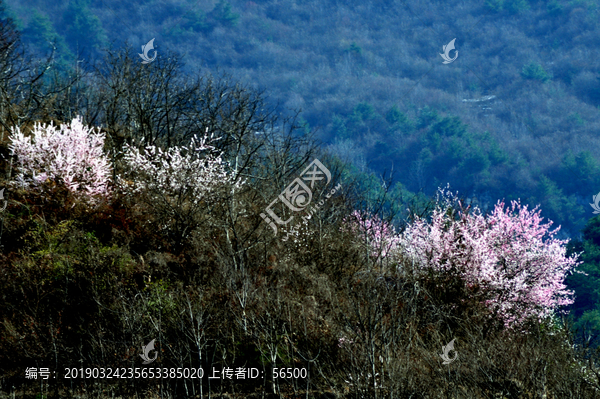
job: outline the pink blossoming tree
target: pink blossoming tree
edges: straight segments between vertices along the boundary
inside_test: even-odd
[[[24,189],[41,189],[45,183],[52,182],[63,185],[79,199],[85,199],[94,202],[100,198],[106,198],[110,196],[109,184],[111,171],[109,161],[103,151],[105,135],[83,125],[78,116],[69,124],[63,124],[58,128],[52,124],[44,125],[37,123],[30,135],[25,135],[18,127],[11,130],[9,149],[11,150],[11,155],[16,156],[16,172],[14,185]]]
[[[371,229],[374,248],[378,251],[382,242],[393,243],[384,254],[399,263],[399,267],[413,267],[419,274],[431,269],[443,273],[452,271],[458,273],[468,287],[481,289],[472,291],[474,296],[479,299],[501,318],[506,327],[514,327],[522,324],[528,318],[546,319],[562,306],[573,303],[572,292],[566,289],[564,279],[579,263],[576,256],[569,257],[566,253],[566,240],[559,240],[554,237],[558,229],[550,230],[551,222],[543,224],[538,208],[531,210],[514,200],[508,208],[502,201],[498,203],[489,215],[482,215],[479,210],[462,207],[460,203],[456,212],[449,203],[434,210],[430,221],[417,219],[400,234],[394,234],[389,228],[383,229],[379,220],[361,221],[361,229],[366,232],[372,224],[381,228]]]
[[[395,252],[398,248],[399,238],[396,233],[394,226],[382,220],[377,216],[372,216],[369,212],[354,211],[350,216],[344,219],[346,227],[355,233],[359,233],[361,237],[366,245],[366,249],[368,253],[368,257],[375,262],[388,258],[391,253]]]

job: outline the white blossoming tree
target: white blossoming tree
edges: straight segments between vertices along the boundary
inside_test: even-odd
[[[111,169],[109,161],[103,150],[105,135],[83,125],[80,117],[76,117],[70,124],[63,124],[58,128],[52,124],[44,125],[39,123],[35,124],[30,136],[25,134],[17,127],[11,130],[9,149],[12,155],[16,157],[15,172],[13,185],[21,189],[43,191],[48,187],[48,183],[62,185],[79,199],[93,203],[110,196],[110,181]]]
[[[165,150],[153,145],[149,145],[140,150],[131,144],[124,147],[124,157],[127,171],[117,184],[121,192],[138,202],[144,203],[149,216],[148,221],[155,224],[159,231],[172,237],[175,246],[179,248],[192,231],[201,225],[202,221],[219,201],[232,193],[243,184],[236,180],[234,174],[228,171],[228,165],[222,158],[221,154],[211,144],[219,138],[205,136],[201,138],[194,137],[188,146],[175,146]]]

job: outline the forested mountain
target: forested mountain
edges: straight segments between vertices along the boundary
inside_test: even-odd
[[[226,1],[7,0],[0,8],[0,397],[285,398],[494,397],[600,398],[600,217],[592,214],[600,200],[600,157],[600,6],[598,1],[491,0],[476,1]]]
[[[302,109],[302,116],[310,128],[318,128],[321,139],[339,154],[361,167],[367,166],[378,173],[393,170],[396,179],[408,190],[432,195],[438,186],[450,183],[451,187],[476,200],[487,210],[498,199],[521,199],[532,205],[541,204],[545,214],[569,236],[577,236],[591,214],[590,199],[600,188],[600,148],[598,139],[600,95],[599,64],[599,5],[597,1],[550,1],[504,0],[431,2],[411,1],[218,1],[61,1],[9,0],[9,13],[16,17],[24,39],[41,55],[48,55],[50,41],[56,44],[56,59],[67,67],[82,66],[97,57],[103,46],[127,44],[137,51],[152,38],[159,58],[170,51],[182,54],[188,71],[221,69],[256,87],[268,88],[270,101],[281,103],[283,109]],[[450,64],[442,64],[442,47],[456,37],[457,60]]]

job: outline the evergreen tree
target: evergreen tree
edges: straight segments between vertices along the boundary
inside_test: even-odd
[[[215,7],[208,15],[209,17],[213,19],[220,24],[227,26],[235,27],[237,25],[239,18],[239,14],[233,13],[231,9],[231,5],[224,0],[219,0]]]
[[[73,58],[73,54],[69,50],[63,37],[57,33],[48,16],[34,9],[32,13],[32,17],[27,26],[22,32],[23,41],[33,46],[34,50],[38,51],[43,54],[55,47],[55,56],[62,62]]]
[[[398,109],[397,105],[393,105],[390,109],[386,114],[386,120],[391,126],[390,130],[395,131],[399,131],[403,134],[410,134],[414,129],[414,123],[403,113]]]
[[[103,29],[99,18],[92,14],[86,0],[71,0],[63,17],[65,30],[65,36],[68,44],[71,50],[80,52],[84,49],[88,51],[99,50],[107,41],[107,37]]]
[[[429,126],[439,121],[440,118],[436,110],[432,109],[427,105],[420,110],[417,122],[417,129],[421,129]]]
[[[532,62],[524,66],[522,70],[521,75],[524,79],[533,80],[538,80],[542,82],[545,82],[549,80],[551,76],[550,76],[539,63]]]
[[[567,284],[569,288],[575,291],[575,301],[571,308],[571,313],[576,318],[575,327],[580,329],[583,327],[594,329],[600,333],[600,215],[597,215],[588,221],[587,225],[583,230],[583,235],[582,240],[571,243],[569,247],[571,253],[582,253],[580,258],[583,262],[579,269],[586,274],[576,273],[570,276],[567,280]]]

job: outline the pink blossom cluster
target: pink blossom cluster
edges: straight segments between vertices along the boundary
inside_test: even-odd
[[[345,337],[342,337],[338,339],[338,347],[342,348],[343,347],[349,345],[354,344],[354,341],[350,339]]]
[[[157,195],[176,196],[184,195],[194,203],[198,202],[216,187],[223,184],[233,184],[231,188],[238,188],[243,182],[239,181],[234,184],[234,176],[227,171],[227,163],[222,160],[221,154],[217,154],[214,147],[206,142],[218,140],[212,137],[205,136],[200,139],[194,136],[189,146],[175,146],[164,151],[159,147],[152,145],[147,146],[142,150],[130,145],[125,145],[124,152],[124,159],[130,169],[133,180],[120,179],[118,183],[122,191],[129,194],[136,194],[142,192],[153,193]]]
[[[434,211],[430,220],[416,219],[401,234],[394,234],[393,230],[376,219],[360,221],[362,227],[372,232],[370,238],[376,251],[385,243],[389,249],[383,256],[404,260],[399,267],[408,267],[412,264],[417,271],[431,269],[441,272],[457,271],[468,287],[478,287],[483,288],[475,295],[502,319],[506,327],[514,327],[531,317],[542,319],[552,316],[559,307],[573,303],[572,292],[566,289],[564,282],[566,275],[580,263],[575,255],[567,257],[566,240],[559,240],[554,237],[558,230],[550,230],[551,222],[543,224],[538,208],[531,210],[514,200],[508,208],[502,201],[498,203],[489,215],[482,215],[478,209],[463,208],[459,201],[456,215],[448,202]]]
[[[81,199],[85,198],[93,202],[99,197],[106,197],[110,195],[109,185],[111,170],[109,161],[103,151],[105,135],[83,125],[79,116],[69,124],[62,124],[58,130],[52,123],[48,125],[35,124],[31,135],[25,135],[18,127],[11,129],[10,144],[11,155],[16,156],[16,172],[14,184],[21,188],[27,189],[38,188],[47,181],[62,183],[70,191]]]
[[[364,238],[367,245],[372,251],[370,257],[381,258],[386,258],[390,254],[397,251],[399,240],[394,227],[388,223],[382,220],[377,216],[373,216],[369,213],[355,210],[350,217],[344,219],[346,226],[349,226],[352,231],[357,232]]]
[[[567,290],[563,280],[579,263],[575,257],[566,256],[566,241],[553,238],[558,229],[550,231],[551,222],[543,224],[538,208],[531,210],[514,200],[508,208],[502,201],[497,204],[491,214],[484,216],[476,209],[471,212],[460,210],[457,221],[450,217],[448,209],[438,209],[433,213],[431,222],[420,219],[411,224],[400,236],[402,251],[420,267],[429,267],[440,271],[457,268],[468,285],[485,287],[489,295],[485,301],[504,321],[506,326],[513,326],[532,316],[543,318],[550,317],[558,307],[573,303],[572,292]]]

